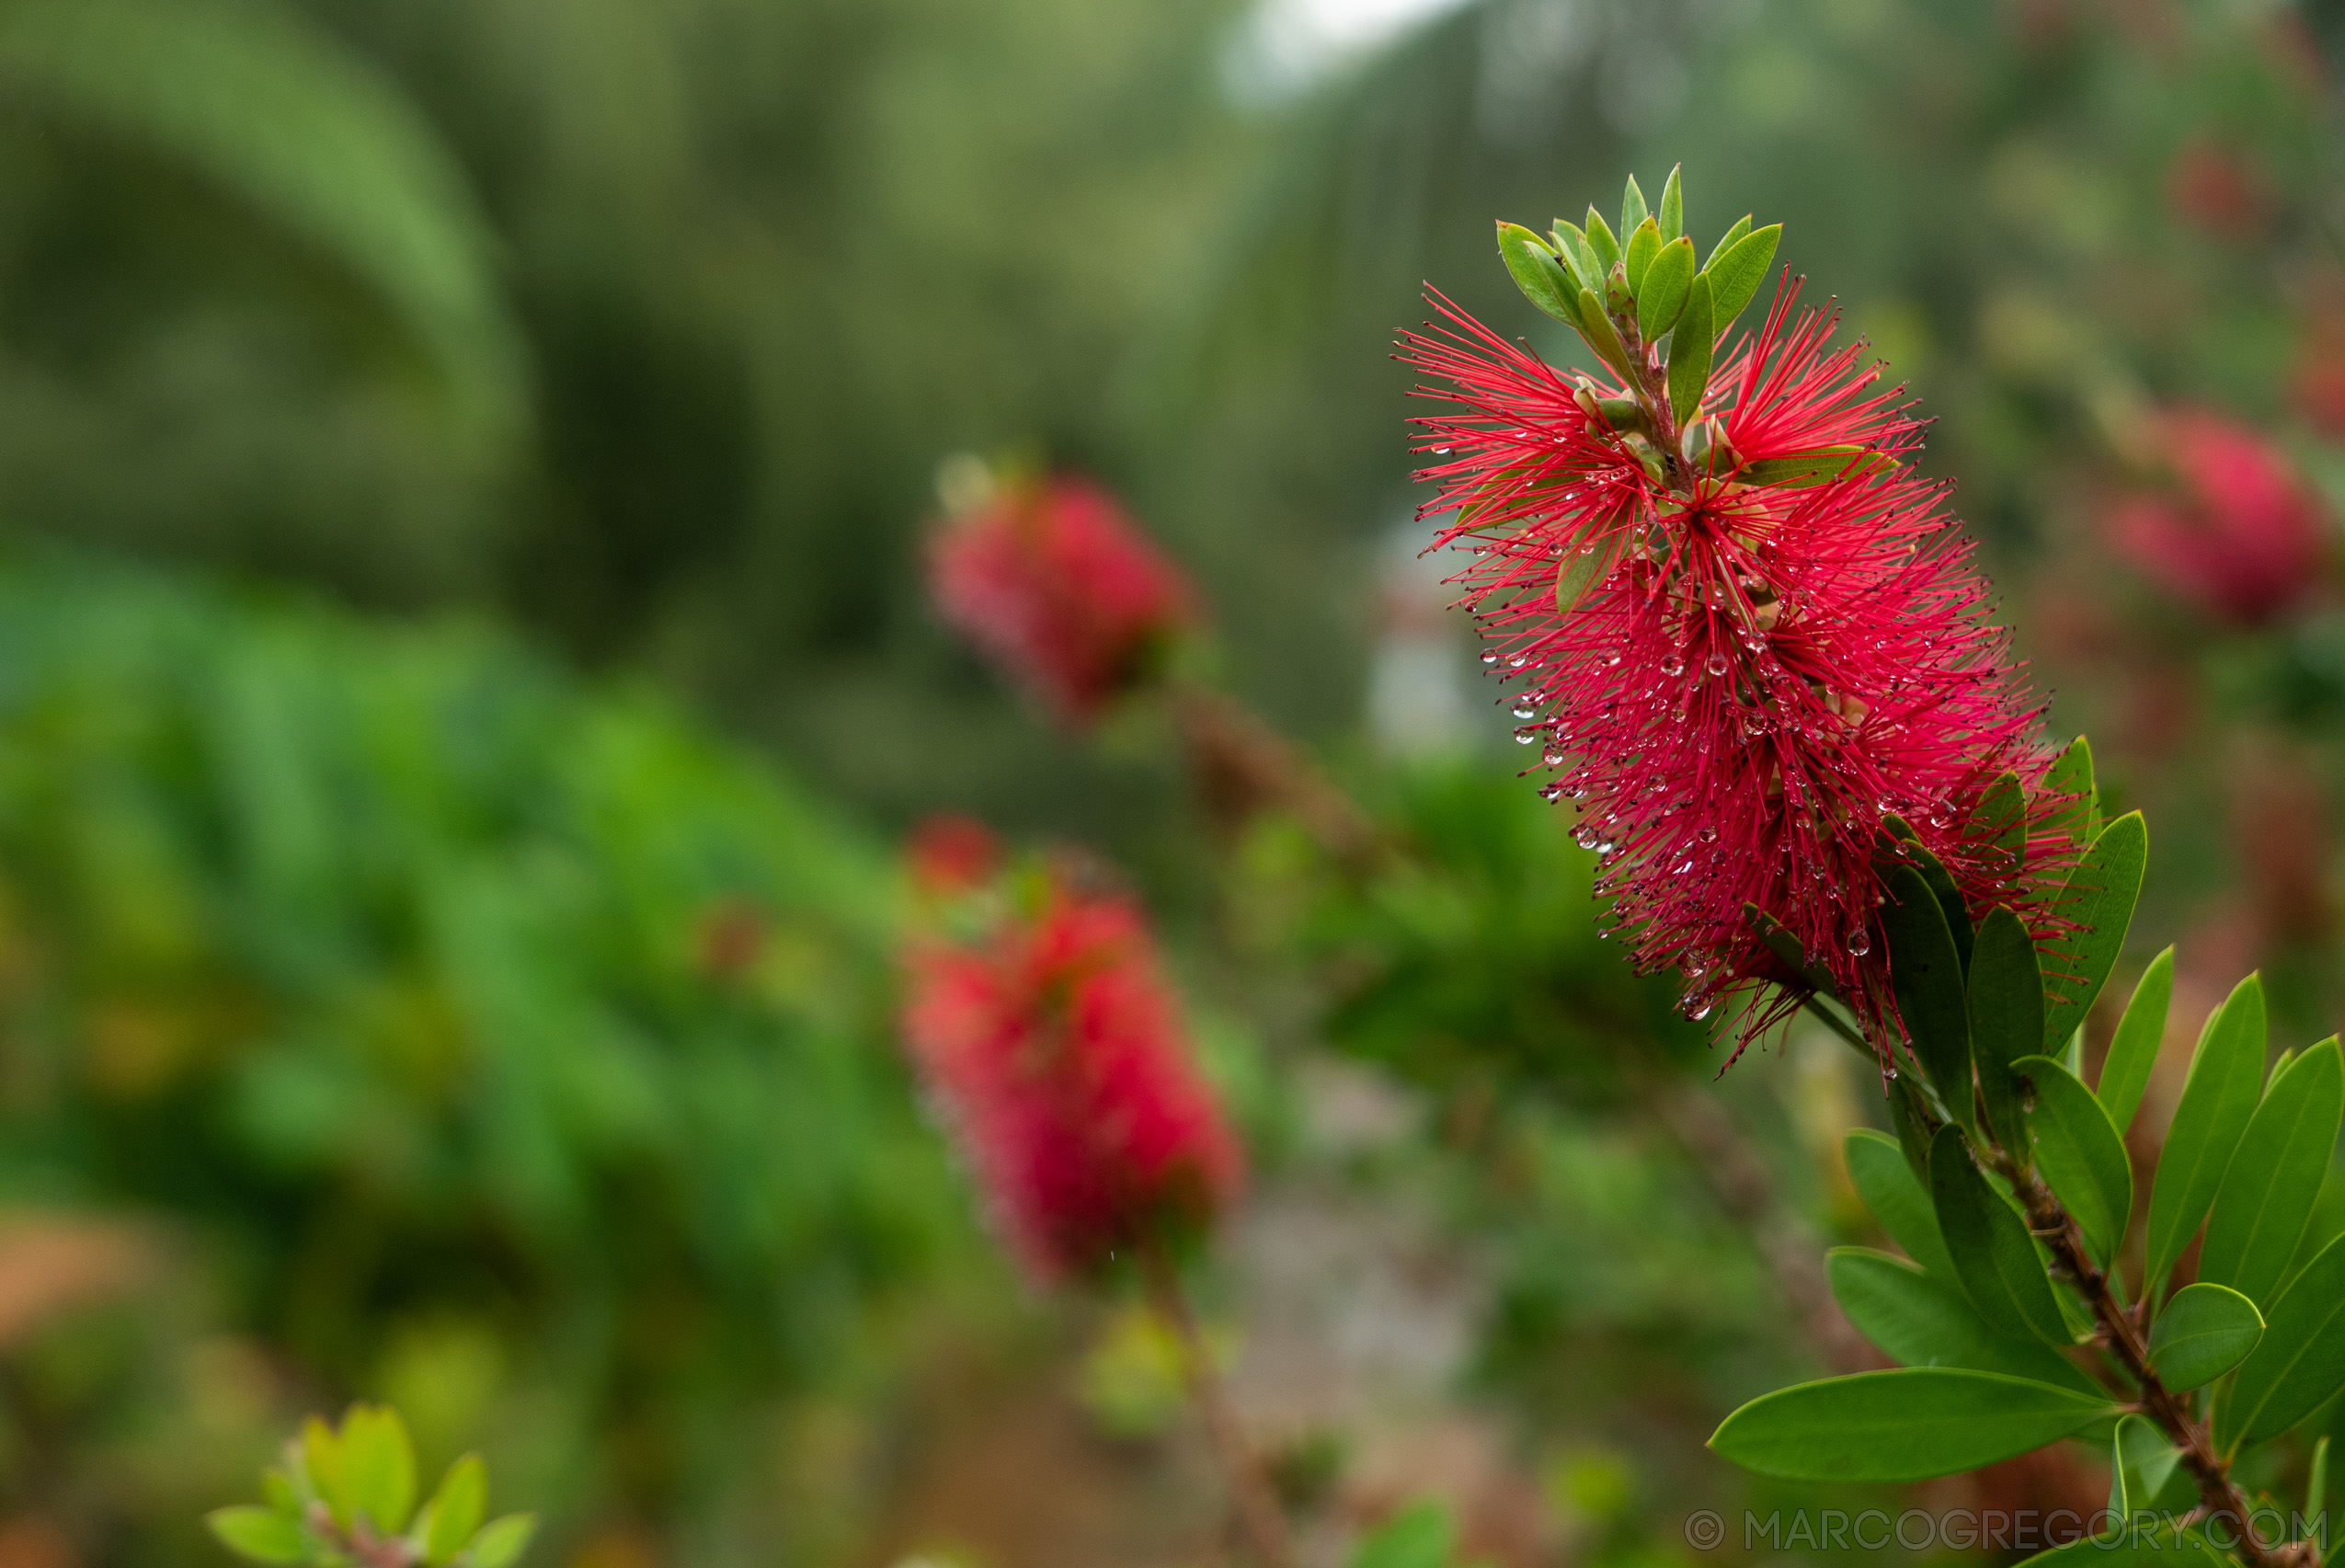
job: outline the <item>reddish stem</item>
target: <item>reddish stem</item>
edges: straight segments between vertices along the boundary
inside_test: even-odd
[[[1238,1519],[1257,1568],[1291,1568],[1293,1561],[1283,1510],[1247,1439],[1214,1365],[1178,1273],[1160,1246],[1143,1246],[1139,1254],[1149,1292],[1158,1310],[1172,1327],[1179,1341],[1184,1372],[1217,1458],[1230,1486]]]

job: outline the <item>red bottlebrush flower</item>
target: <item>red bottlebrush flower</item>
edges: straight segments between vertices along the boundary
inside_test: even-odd
[[[1195,596],[1184,578],[1102,488],[1080,479],[1062,476],[1039,486],[1004,486],[984,503],[945,525],[932,540],[929,560],[932,594],[946,619],[1042,696],[1063,721],[1080,725],[1092,720],[1112,700],[1146,681],[1171,641],[1197,624]]]
[[[2116,508],[2108,522],[2111,546],[2176,596],[2233,624],[2248,626],[2265,624],[2302,601],[2317,583],[2327,551],[2327,526],[2321,511],[2281,451],[2253,432],[2221,417],[2202,410],[2179,410],[2159,417],[2155,427],[2155,447],[2179,483],[2171,494],[2135,496]]]
[[[1920,429],[1850,348],[1830,348],[1833,317],[1795,308],[1796,287],[1785,286],[1758,330],[1721,362],[1698,411],[1710,457],[1675,470],[1652,440],[1611,428],[1599,399],[1629,397],[1625,384],[1573,382],[1436,296],[1444,325],[1402,337],[1403,360],[1443,383],[1419,390],[1459,410],[1420,418],[1420,447],[1440,460],[1419,475],[1442,486],[1423,515],[1452,512],[1436,544],[1472,548],[1473,562],[1456,577],[1489,645],[1481,658],[1512,682],[1517,738],[1560,773],[1540,793],[1581,802],[1577,840],[1596,852],[1638,968],[1682,972],[1689,1017],[1797,979],[1753,929],[1746,905],[1781,921],[1859,1016],[1886,1058],[1895,1036],[1875,859],[1885,816],[1902,816],[1979,911],[2001,902],[2051,930],[2044,893],[2065,869],[2062,844],[2048,833],[2017,875],[1973,819],[1983,791],[2008,770],[2032,794],[2050,761],[2031,738],[2032,709],[1999,632],[1983,621],[1984,585],[1946,508],[1946,486],[1913,472]],[[1796,988],[1744,1013],[1744,1043],[1795,1004]],[[1585,591],[1559,609],[1559,570]]]
[[[1169,1241],[1206,1227],[1238,1194],[1243,1161],[1212,1092],[1189,1056],[1173,1001],[1161,976],[1141,915],[1126,900],[1052,886],[1039,912],[1008,919],[978,944],[915,950],[903,1031],[932,1097],[970,1162],[998,1224],[1023,1261],[1043,1280],[1096,1272],[1114,1253]]]
[[[990,879],[1000,868],[1001,856],[999,840],[990,828],[974,818],[955,813],[937,813],[923,818],[914,829],[906,850],[908,868],[916,889],[932,896],[948,896],[974,889]]]

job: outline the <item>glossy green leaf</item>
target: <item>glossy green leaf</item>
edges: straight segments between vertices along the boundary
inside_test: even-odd
[[[1893,1241],[1915,1262],[1951,1286],[1958,1278],[1940,1235],[1929,1195],[1915,1173],[1897,1139],[1867,1127],[1850,1130],[1844,1140],[1844,1152],[1850,1178],[1872,1216]]]
[[[1674,241],[1684,235],[1682,177],[1682,166],[1674,166],[1666,181],[1657,212],[1662,237],[1665,242]]]
[[[1552,227],[1555,251],[1573,275],[1576,288],[1595,286],[1602,281],[1603,269],[1584,232],[1577,226],[1559,218]]]
[[[2263,1441],[2286,1431],[2345,1388],[2345,1236],[2325,1247],[2286,1287],[2265,1311],[2266,1333],[2238,1370],[2228,1395],[2218,1407],[2216,1436],[2220,1448]]]
[[[1630,236],[1626,246],[1624,258],[1626,278],[1631,295],[1640,295],[1651,266],[1663,247],[1657,223],[1648,217],[1634,228],[1627,231]]]
[[[1595,255],[1599,278],[1608,277],[1611,269],[1621,258],[1619,244],[1601,215],[1592,205],[1586,214],[1584,231],[1587,242]],[[1586,280],[1593,285],[1596,280]]]
[[[1711,290],[1707,279],[1698,277],[1690,283],[1687,301],[1671,338],[1667,381],[1674,419],[1683,429],[1696,418],[1710,383],[1715,338]]]
[[[1884,883],[1893,876],[1895,866],[1902,862],[1916,868],[1939,901],[1963,969],[1967,974],[1974,942],[1974,932],[1965,901],[1941,861],[1918,841],[1917,833],[1902,818],[1893,814],[1885,818],[1882,841],[1876,851],[1876,867]]]
[[[1508,271],[1525,296],[1538,308],[1558,320],[1577,328],[1581,326],[1577,294],[1558,260],[1535,233],[1519,225],[1502,222],[1498,226],[1498,245]]]
[[[1980,921],[1965,983],[1972,1052],[1990,1124],[2002,1146],[2025,1161],[2030,1149],[2019,1109],[2019,1083],[2013,1067],[2022,1058],[2035,1059],[2042,1031],[2043,994],[2035,945],[2025,925],[2009,908],[1997,905]]]
[[[2271,1299],[2296,1251],[2328,1170],[2345,1105],[2345,1063],[2334,1036],[2274,1072],[2224,1177],[2209,1216],[2198,1268],[2199,1279],[2230,1286],[2259,1303]]]
[[[1972,818],[1972,837],[1977,843],[1993,848],[1992,863],[2001,876],[2015,876],[2023,869],[2028,829],[2026,799],[2016,773],[2006,771],[1994,779],[1979,799]]]
[[[405,1530],[414,1509],[417,1485],[415,1456],[406,1425],[395,1409],[359,1404],[346,1416],[342,1432],[343,1457],[352,1506],[373,1523],[379,1535],[394,1535]]]
[[[482,1529],[469,1549],[467,1555],[469,1568],[504,1568],[520,1557],[535,1531],[536,1520],[534,1515],[510,1515],[494,1521]]]
[[[1648,218],[1649,209],[1635,177],[1631,174],[1628,177],[1625,185],[1619,233],[1630,236]]]
[[[1567,554],[1557,573],[1556,607],[1560,613],[1572,611],[1593,587],[1603,580],[1621,555],[1627,531],[1615,528],[1593,540],[1594,549],[1573,551]]]
[[[1456,1527],[1447,1508],[1428,1499],[1403,1508],[1367,1535],[1356,1547],[1350,1561],[1350,1568],[1447,1568],[1456,1545]]]
[[[432,1500],[429,1526],[425,1535],[426,1562],[436,1568],[452,1559],[475,1535],[485,1517],[487,1496],[486,1466],[478,1456],[468,1454],[458,1459],[448,1471]]]
[[[1911,1482],[1967,1471],[2037,1448],[2116,1413],[2109,1398],[2003,1375],[1965,1369],[1916,1368],[1860,1374],[1787,1388],[1752,1402],[1729,1416],[1709,1441],[1714,1452],[1755,1472],[1789,1479],[1847,1482]]]
[[[1677,324],[1688,302],[1695,275],[1692,242],[1681,237],[1665,244],[1645,269],[1638,289],[1640,334],[1648,344],[1655,341]]]
[[[297,1520],[269,1509],[249,1505],[215,1509],[205,1516],[205,1523],[216,1539],[237,1554],[260,1562],[280,1563],[300,1562],[305,1554],[305,1533]]]
[[[1829,1252],[1826,1270],[1836,1299],[1851,1325],[1881,1351],[1903,1366],[1950,1367],[2000,1373],[2099,1395],[2100,1389],[2082,1368],[2038,1339],[1996,1333],[1978,1314],[1956,1287],[1886,1253],[1844,1246]]]
[[[1911,1047],[1949,1116],[1967,1127],[1974,1117],[1967,1001],[1961,962],[1937,898],[1912,865],[1900,865],[1886,881],[1887,900],[1880,910],[1890,955],[1893,993]]]
[[[1594,290],[1583,290],[1579,302],[1581,334],[1602,359],[1626,379],[1632,381],[1636,378],[1628,350]]]
[[[2086,1537],[2023,1560],[2018,1568],[2237,1568],[2234,1558],[2217,1551],[2194,1530],[2174,1531],[2170,1523],[2163,1519],[2154,1525],[2125,1526],[2103,1537]]]
[[[2184,1392],[2205,1385],[2244,1361],[2262,1336],[2266,1324],[2251,1299],[2225,1286],[2201,1282],[2177,1292],[2158,1313],[2148,1346],[2152,1367],[2169,1391]]]
[[[1940,1231],[1964,1295],[1992,1328],[2015,1337],[2032,1334],[2054,1345],[2065,1346],[2072,1340],[2024,1217],[1976,1168],[1962,1131],[1950,1124],[1934,1139],[1930,1161],[1931,1192]]]
[[[2043,830],[2063,833],[2072,839],[2088,837],[2098,823],[2098,804],[2093,761],[2088,738],[2079,735],[2048,769],[2042,793],[2044,799],[2060,802],[2046,812],[2042,819]]]
[[[1752,215],[1746,214],[1735,222],[1722,236],[1704,263],[1703,269],[1706,273],[1737,243],[1751,232]]]
[[[2140,890],[2146,856],[2146,828],[2138,810],[2104,827],[2073,867],[2056,906],[2062,915],[2077,925],[2076,933],[2058,944],[2062,960],[2046,966],[2058,995],[2048,1001],[2044,1052],[2054,1053],[2084,1020],[2122,949]]]
[[[2118,1519],[2129,1519],[2135,1511],[2158,1508],[2178,1471],[2180,1453],[2156,1425],[2140,1415],[2128,1414],[2121,1419],[2112,1436],[2110,1492],[2107,1510]]]
[[[1782,229],[1779,223],[1751,231],[1722,255],[1714,257],[1704,271],[1710,278],[1717,327],[1722,332],[1742,311],[1760,287],[1772,261]]]
[[[2041,1175],[2076,1221],[2094,1260],[2108,1266],[2122,1243],[2130,1216],[2133,1194],[2131,1163],[2121,1136],[2094,1094],[2062,1064],[2045,1056],[2020,1058],[2014,1069],[2028,1083],[2032,1103],[2027,1120]]]
[[[1841,479],[1855,478],[1894,467],[1894,459],[1857,445],[1839,445],[1744,464],[1737,476],[1744,483],[1787,488],[1805,487]]]
[[[2198,1047],[2154,1179],[2148,1222],[2148,1270],[2144,1291],[2155,1288],[2179,1256],[2213,1202],[2233,1155],[2258,1105],[2266,1046],[2265,1003],[2259,976],[2249,975],[2211,1017]]]
[[[1915,1073],[1907,1072],[1897,1075],[1889,1085],[1889,1108],[1901,1152],[1905,1155],[1909,1168],[1927,1191],[1930,1137],[1934,1134],[1936,1119],[1926,1104],[1925,1094]]]
[[[2173,985],[2174,950],[2168,945],[2152,962],[2141,979],[2114,1035],[2100,1073],[2097,1094],[2121,1133],[2130,1126],[2153,1071],[2164,1035]]]

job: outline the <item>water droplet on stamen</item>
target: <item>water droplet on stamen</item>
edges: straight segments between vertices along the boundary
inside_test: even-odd
[[[1539,729],[1536,727],[1523,727],[1515,732],[1514,738],[1517,744],[1527,745],[1532,744],[1539,738]]]
[[[1870,944],[1869,930],[1860,927],[1851,933],[1846,942],[1847,950],[1853,956],[1862,956],[1870,953]]]
[[[1481,661],[1485,667],[1494,666],[1499,662],[1500,655],[1494,651],[1485,651],[1481,656]]]
[[[1713,653],[1705,660],[1705,669],[1712,677],[1722,676],[1729,669],[1729,659],[1722,653]]]

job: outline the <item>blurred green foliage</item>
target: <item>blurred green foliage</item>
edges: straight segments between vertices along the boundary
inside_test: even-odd
[[[22,559],[0,567],[0,1005],[8,1041],[0,1112],[0,1188],[15,1202],[167,1215],[215,1260],[223,1317],[289,1354],[327,1390],[395,1388],[435,1437],[492,1415],[506,1371],[564,1413],[537,1440],[532,1500],[569,1512],[692,1518],[755,1504],[770,1548],[791,1544],[770,1497],[773,1454],[739,1437],[789,1395],[842,1387],[907,1289],[969,1243],[961,1200],[909,1098],[891,1040],[889,954],[897,877],[884,856],[796,789],[704,738],[646,691],[587,691],[486,632],[373,632],[316,608]]]

